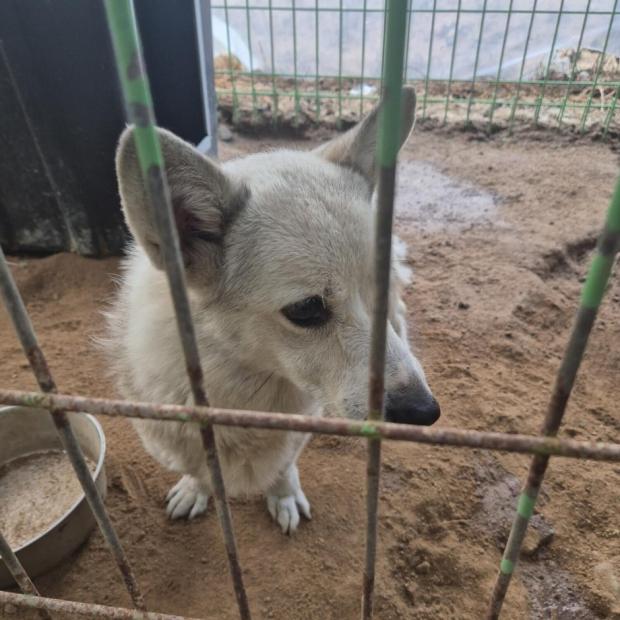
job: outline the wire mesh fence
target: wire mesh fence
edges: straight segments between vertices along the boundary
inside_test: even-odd
[[[620,23],[617,0],[409,0],[406,15],[405,80],[414,84],[422,102],[420,118],[431,122],[471,124],[493,131],[522,123],[596,131],[606,134],[618,132],[617,108],[620,83]],[[301,127],[319,123],[344,127],[358,120],[379,96],[385,6],[378,0],[217,0],[212,5],[214,23],[216,82],[220,108],[233,123],[249,128],[274,125]]]
[[[383,422],[383,383],[395,172],[400,126],[400,95],[407,62],[406,38],[411,31],[411,14],[407,0],[389,0],[382,71],[384,88],[379,128],[375,292],[369,384],[369,419],[365,422],[213,408],[208,404],[185,283],[184,271],[166,178],[165,167],[155,127],[152,103],[131,0],[105,0],[106,7],[128,119],[134,123],[133,131],[143,176],[163,242],[164,260],[195,406],[156,405],[58,394],[3,253],[0,250],[0,290],[42,392],[22,392],[0,389],[0,403],[49,409],[93,512],[119,568],[136,610],[42,598],[0,533],[0,553],[24,594],[0,592],[0,601],[22,609],[38,610],[43,619],[56,612],[88,617],[166,620],[178,617],[147,612],[135,578],[102,501],[92,483],[83,454],[76,447],[66,412],[73,411],[198,423],[200,426],[240,618],[251,616],[215,441],[214,424],[358,436],[369,440],[366,551],[363,586],[362,617],[372,618],[381,453],[381,439],[396,439],[441,445],[505,450],[533,454],[530,477],[519,500],[514,526],[501,566],[487,617],[498,618],[515,563],[551,455],[620,462],[620,445],[555,439],[620,243],[620,179],[617,184],[596,253],[583,288],[581,306],[559,371],[541,437],[447,429],[427,429]],[[456,55],[452,53],[448,88],[454,88],[453,71]],[[341,0],[338,9],[341,34],[344,28]],[[450,94],[443,101],[446,111],[450,104]],[[344,105],[341,98],[339,115],[342,120]],[[512,106],[520,106],[518,93]]]

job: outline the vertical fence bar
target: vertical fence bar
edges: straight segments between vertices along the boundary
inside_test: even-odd
[[[224,10],[226,26],[227,52],[228,56],[227,61],[229,72],[229,76],[231,83],[233,111],[232,114],[232,119],[234,125],[238,120],[239,104],[236,83],[235,69],[233,67],[233,59],[230,34],[230,18],[228,4],[228,0],[224,0]]]
[[[317,125],[320,124],[320,84],[319,80],[320,60],[319,33],[319,23],[320,13],[319,0],[315,0],[315,8],[314,6],[315,14],[315,98],[316,120]],[[363,73],[363,66],[362,71]]]
[[[618,99],[620,96],[620,85],[615,90],[612,102],[609,108],[604,125],[603,138],[607,136],[609,129],[609,127],[615,115]]]
[[[584,18],[581,26],[580,33],[577,45],[575,49],[574,57],[571,63],[570,70],[568,77],[568,83],[560,108],[557,121],[560,128],[562,127],[563,119],[568,103],[568,99],[573,85],[575,81],[576,67],[581,49],[590,11],[592,0],[587,0],[587,2],[584,13]]]
[[[506,23],[498,65],[498,69],[494,87],[493,95],[489,115],[488,127],[490,131],[493,126],[493,118],[496,106],[498,89],[500,80],[505,52],[506,44],[510,27],[512,13],[514,0],[509,0],[508,12],[507,14]]]
[[[465,121],[467,125],[470,121],[471,108],[475,90],[476,78],[479,64],[481,45],[483,36],[485,20],[487,12],[487,8],[488,0],[483,0],[480,26],[474,63],[472,78],[468,100],[466,116]]]
[[[509,125],[508,130],[510,135],[512,132],[516,111],[520,96],[523,80],[523,76],[533,27],[536,15],[537,3],[538,0],[534,0],[528,27],[519,74],[517,86],[512,105],[509,120]]]
[[[299,123],[299,111],[300,113],[299,96],[298,71],[297,50],[297,33],[296,20],[297,14],[295,0],[292,0],[292,5],[291,9],[292,21],[293,47],[294,78],[294,114],[295,124]]]
[[[407,26],[405,38],[405,54],[403,74],[403,82],[406,83],[408,78],[409,55],[410,49],[410,43],[411,27],[413,19],[413,13],[412,6],[413,0],[409,0],[407,8]]]
[[[339,40],[338,63],[338,115],[337,126],[341,128],[342,120],[342,101],[343,97],[342,88],[342,72],[343,50],[343,0],[340,0],[339,5]]]
[[[542,77],[544,81],[536,106],[534,114],[534,123],[538,125],[541,108],[544,104],[544,99],[546,87],[550,79],[549,76],[551,65],[555,50],[559,29],[563,14],[565,0],[561,0],[555,25],[551,47],[544,73]]]
[[[40,598],[40,594],[19,560],[0,530],[0,560],[4,562],[16,583],[24,594],[29,594]],[[42,620],[53,620],[46,610],[40,610],[39,615]]]
[[[272,115],[272,126],[276,126],[278,122],[279,111],[278,96],[275,77],[276,73],[275,66],[274,32],[273,25],[273,4],[272,0],[269,0],[268,5],[269,30],[270,42],[271,81],[272,83],[272,98],[274,109]]]
[[[135,124],[133,135],[144,180],[162,243],[162,251],[178,326],[194,402],[198,406],[207,406],[208,402],[204,387],[202,370],[186,287],[185,274],[180,249],[178,234],[174,220],[161,148],[155,127],[154,110],[139,37],[132,0],[105,0],[105,7],[128,119]],[[201,434],[216,503],[216,507],[222,530],[234,589],[241,619],[250,619],[250,612],[239,563],[230,510],[228,504],[212,425],[202,425]]]
[[[585,129],[585,125],[591,109],[593,96],[598,84],[602,68],[603,67],[614,22],[614,17],[616,13],[618,5],[618,0],[614,0],[613,8],[610,17],[609,25],[599,61],[597,65],[593,82],[587,102],[582,114],[580,130],[583,133]]]
[[[437,8],[437,0],[433,0],[433,6],[431,16],[431,25],[429,37],[429,42],[427,63],[425,79],[424,92],[422,108],[422,118],[426,118],[426,108],[427,104],[429,83],[432,60],[432,54],[434,38],[436,12]]]
[[[249,68],[250,72],[250,81],[252,96],[252,117],[255,122],[258,116],[257,95],[255,85],[253,50],[251,32],[251,22],[249,0],[245,0],[246,27],[250,66]]]
[[[134,605],[137,609],[146,610],[145,603],[120,541],[113,527],[90,471],[79,443],[71,427],[68,417],[64,411],[52,408],[50,412],[60,439],[83,489],[85,496],[107,544],[117,564]],[[0,247],[0,292],[26,355],[41,391],[53,393],[57,391],[55,383],[42,350],[39,345],[25,306],[10,272],[4,253]]]
[[[387,0],[386,34],[384,40],[384,68],[382,82],[382,103],[379,116],[378,141],[376,158],[378,171],[375,253],[375,290],[369,366],[369,420],[379,420],[383,417],[384,401],[384,377],[391,256],[391,246],[396,164],[400,141],[401,106],[406,27],[407,0]],[[370,620],[373,612],[378,513],[378,503],[381,457],[381,440],[369,438],[367,464],[367,520],[365,565],[363,582],[362,620]]]
[[[360,84],[360,103],[359,114],[361,119],[363,117],[364,107],[364,101],[365,95],[364,90],[365,68],[366,39],[367,27],[367,0],[363,0],[362,16],[362,34],[361,57]]]
[[[550,401],[542,428],[542,435],[549,437],[555,436],[561,424],[574,383],[612,268],[616,254],[620,246],[620,177],[618,177],[607,215],[605,226],[599,238],[596,252],[591,264],[582,292],[580,305],[568,344],[558,372]],[[529,470],[527,481],[518,499],[517,511],[504,552],[487,616],[487,620],[496,620],[499,616],[521,548],[549,462],[549,455],[537,455],[533,457]]]
[[[196,148],[212,157],[217,158],[218,152],[218,128],[217,105],[214,78],[215,74],[214,66],[211,9],[211,0],[194,0],[194,9],[197,28],[201,84],[203,96],[203,106],[207,129],[207,137]]]
[[[458,35],[460,23],[461,10],[462,0],[458,0],[456,13],[455,30],[452,47],[448,83],[447,88],[443,122],[445,124],[447,121],[448,112],[452,88],[454,65],[456,51],[458,39]]]

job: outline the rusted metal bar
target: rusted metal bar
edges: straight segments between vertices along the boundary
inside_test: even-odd
[[[107,513],[102,499],[97,489],[79,444],[64,410],[52,405],[49,410],[63,446],[78,478],[93,514],[117,564],[133,603],[139,609],[146,609],[144,601],[129,563]],[[39,345],[25,306],[13,279],[2,249],[0,247],[0,291],[32,370],[42,391],[46,393],[56,392],[56,386],[42,350]]]
[[[106,13],[114,49],[118,73],[124,100],[127,119],[135,125],[133,133],[140,166],[160,240],[163,259],[173,303],[194,403],[198,405],[207,406],[208,402],[204,386],[203,375],[187,291],[185,275],[178,234],[172,207],[162,151],[157,133],[152,99],[132,0],[105,0]],[[251,616],[240,565],[230,512],[215,440],[214,430],[211,425],[204,425],[200,429],[217,510],[226,549],[232,581],[240,615],[243,620],[249,620]]]
[[[583,287],[580,306],[557,376],[541,432],[544,437],[554,437],[560,427],[579,367],[608,282],[616,255],[620,247],[620,175],[617,180],[608,212],[605,226],[599,238],[597,249]],[[517,510],[502,559],[487,613],[487,620],[496,620],[499,616],[519,555],[526,533],[549,462],[549,454],[539,454],[533,457],[526,482],[518,500]]]
[[[114,620],[196,620],[198,619],[181,616],[134,610],[118,607],[107,606],[95,604],[70,601],[44,597],[0,591],[0,613],[3,605],[10,605],[19,609],[27,609],[40,610],[46,613],[53,612],[61,614],[87,618],[100,618]]]
[[[375,224],[374,306],[372,323],[369,368],[368,418],[372,421],[382,420],[384,411],[384,381],[391,254],[396,165],[400,141],[401,95],[403,76],[407,14],[407,0],[393,0],[386,3],[386,24],[384,40],[384,57],[382,83],[383,90],[379,118],[376,160],[378,168],[377,206]],[[362,620],[370,620],[373,613],[378,514],[378,503],[381,463],[381,442],[379,438],[371,438],[368,442],[367,465],[367,490],[366,501],[367,519],[362,602]]]
[[[216,425],[279,430],[402,441],[443,446],[462,447],[530,454],[534,454],[615,462],[620,462],[620,443],[591,442],[536,436],[446,428],[434,428],[408,425],[379,421],[360,421],[341,418],[321,418],[292,414],[164,404],[157,404],[76,396],[61,394],[45,394],[0,388],[0,404],[44,408],[61,408],[65,410],[117,417],[136,417],[145,419],[193,422],[204,425]]]
[[[19,560],[0,530],[0,561],[4,561],[9,571],[17,584],[24,594],[39,597],[40,595],[36,587],[30,578]],[[42,620],[52,620],[52,618],[46,610],[40,610],[39,615]]]

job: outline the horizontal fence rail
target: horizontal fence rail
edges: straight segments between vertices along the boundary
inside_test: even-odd
[[[80,412],[117,417],[135,417],[145,419],[190,422],[206,425],[216,425],[279,430],[402,441],[446,446],[474,448],[616,462],[620,461],[620,444],[582,441],[547,437],[445,428],[434,428],[377,421],[358,421],[342,418],[317,418],[294,414],[176,405],[144,403],[67,395],[0,389],[0,404],[41,408],[62,407],[65,411]]]
[[[407,22],[404,80],[414,83],[423,103],[420,118],[442,123],[453,122],[494,130],[526,123],[547,127],[569,127],[582,132],[589,130],[617,135],[620,129],[617,112],[620,87],[620,17],[617,0],[605,0],[592,4],[592,0],[560,1],[554,6],[534,0],[525,5],[506,0],[491,4],[486,0],[466,4],[460,0],[444,3],[410,0],[403,18]],[[333,124],[341,127],[357,120],[379,97],[381,91],[382,47],[385,9],[383,3],[364,0],[337,3],[320,0],[312,3],[268,1],[262,2],[218,2],[212,4],[216,56],[215,69],[220,108],[233,123],[243,127],[278,126],[305,127],[311,124]]]
[[[3,605],[12,606],[21,610],[37,610],[45,614],[44,618],[51,618],[50,613],[67,615],[89,619],[100,618],[114,620],[198,620],[189,617],[159,613],[132,610],[123,608],[49,598],[24,594],[16,594],[0,590],[0,611]]]

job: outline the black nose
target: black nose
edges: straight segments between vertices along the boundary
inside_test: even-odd
[[[409,390],[405,389],[388,392],[385,410],[385,416],[387,421],[397,423],[428,426],[433,424],[440,418],[440,407],[437,401],[431,394],[427,392],[420,394],[418,390],[413,393]]]

